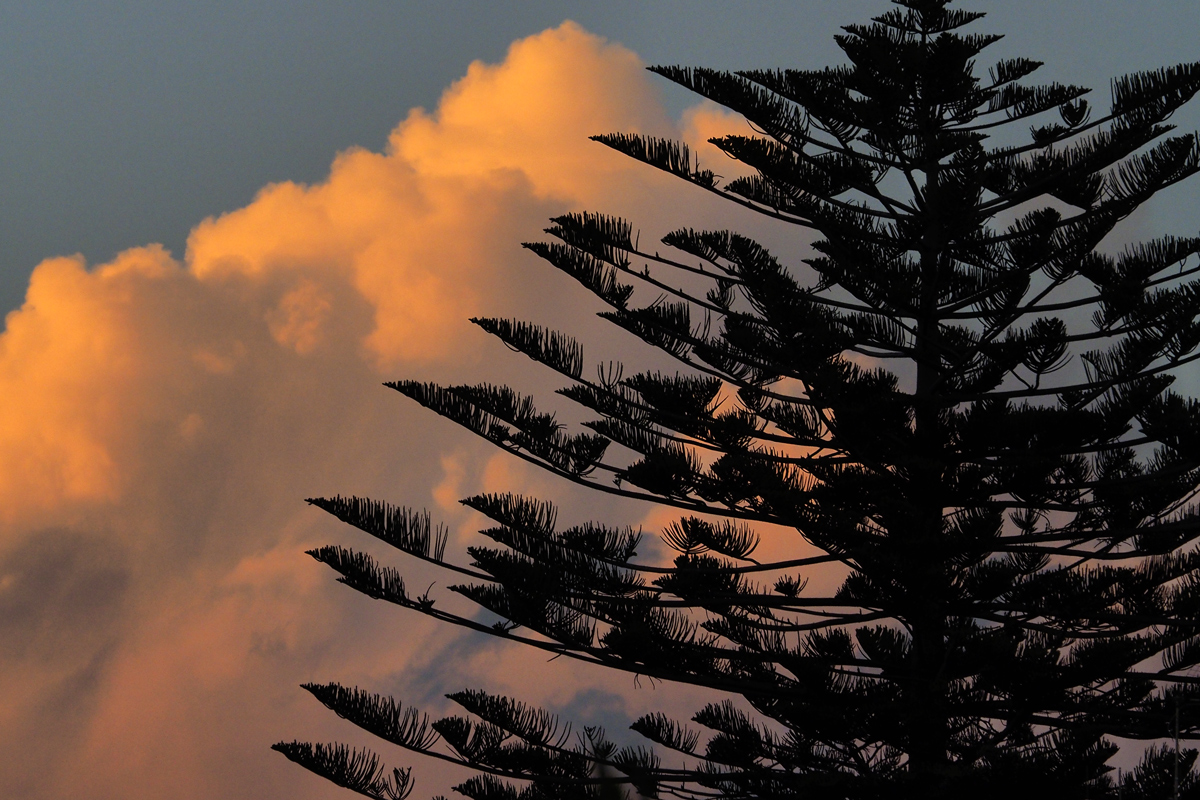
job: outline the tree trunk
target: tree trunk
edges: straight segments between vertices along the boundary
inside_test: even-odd
[[[914,505],[911,528],[907,595],[912,642],[909,697],[911,709],[908,767],[916,797],[939,797],[949,767],[945,668],[947,659],[946,618],[947,579],[942,538],[943,504],[941,492],[944,464],[944,439],[935,389],[942,376],[938,311],[940,259],[945,237],[937,210],[937,169],[932,169],[926,183],[926,231],[920,250],[920,304],[916,327],[916,384],[914,394],[914,459],[909,471]]]

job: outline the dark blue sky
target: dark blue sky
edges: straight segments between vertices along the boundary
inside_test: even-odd
[[[545,0],[332,3],[315,0],[259,0],[197,3],[174,0],[114,0],[110,2],[6,4],[0,15],[0,310],[19,306],[29,271],[43,257],[82,251],[93,264],[122,249],[157,240],[180,255],[188,230],[203,217],[243,206],[269,180],[313,181],[323,177],[334,153],[353,144],[380,149],[388,132],[412,106],[430,107],[472,60],[499,61],[510,41],[571,19],[638,52],[648,62],[676,62],[724,67],[821,66],[839,59],[831,39],[838,25],[859,20],[886,7],[882,0],[595,2],[552,2]],[[1092,0],[978,0],[967,5],[991,12],[985,27],[1010,36],[994,49],[997,57],[1020,53],[1048,62],[1043,77],[1093,85],[1103,103],[1111,75],[1199,57],[1200,19],[1195,0]],[[1195,224],[1198,190],[1192,189],[1155,204],[1156,228]],[[682,109],[688,98],[667,92],[669,106]],[[1194,128],[1200,116],[1193,111],[1180,123]]]

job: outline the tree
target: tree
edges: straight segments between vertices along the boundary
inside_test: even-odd
[[[1179,713],[1183,738],[1200,736],[1200,679],[1187,674],[1200,660],[1200,403],[1169,388],[1200,355],[1200,239],[1168,237],[1113,250],[1113,228],[1154,195],[1200,170],[1197,134],[1175,135],[1166,120],[1200,89],[1200,63],[1114,79],[1109,112],[1093,111],[1081,86],[1024,84],[1040,62],[1009,58],[976,76],[975,57],[1001,37],[962,30],[984,15],[952,8],[949,0],[892,0],[897,7],[836,37],[850,64],[816,71],[723,71],[654,66],[654,72],[743,115],[760,134],[712,141],[756,174],[723,183],[681,144],[619,132],[595,140],[810,236],[812,257],[790,266],[739,232],[678,229],[662,239],[666,252],[641,250],[630,222],[587,212],[563,215],[546,231],[555,241],[525,245],[606,303],[602,316],[680,363],[682,372],[585,372],[581,346],[569,336],[518,320],[473,319],[485,331],[571,381],[560,393],[599,416],[575,434],[509,387],[390,382],[391,388],[553,474],[599,491],[679,510],[662,537],[679,554],[666,566],[636,560],[639,532],[595,523],[558,530],[550,503],[512,495],[480,495],[462,501],[495,522],[466,567],[445,559],[446,537],[425,514],[362,498],[311,499],[311,503],[407,553],[455,572],[463,582],[451,588],[499,618],[491,625],[409,593],[398,570],[342,546],[311,551],[355,590],[431,617],[561,656],[742,697],[702,707],[688,724],[650,713],[631,727],[661,749],[618,748],[593,726],[572,738],[549,712],[477,690],[448,695],[471,715],[433,720],[391,699],[335,684],[304,687],[338,714],[390,743],[478,770],[456,790],[476,800],[609,797],[633,790],[647,797],[1012,797],[1016,791],[1071,797],[1164,797],[1178,758],[1183,796],[1200,797],[1194,752],[1152,744],[1171,737]],[[407,771],[386,772],[371,752],[291,742],[275,748],[315,772],[370,797],[402,798],[411,788]],[[760,536],[781,534],[821,555],[761,563],[752,557]],[[1149,742],[1139,769],[1114,780],[1114,738]],[[830,597],[806,590],[806,574],[838,567],[847,577]]]

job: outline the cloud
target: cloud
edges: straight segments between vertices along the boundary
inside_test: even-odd
[[[749,137],[762,136],[752,128],[745,118],[710,101],[706,100],[684,111],[681,122],[681,139],[691,147],[701,161],[725,182],[753,174],[754,170],[731,158],[709,141],[731,135]]]
[[[354,149],[339,155],[325,184],[308,187],[286,182],[266,187],[249,207],[201,223],[189,237],[187,262],[199,280],[287,280],[310,272],[348,282],[372,307],[374,328],[363,342],[377,365],[445,359],[460,351],[465,318],[482,307],[481,298],[503,297],[525,287],[517,267],[519,237],[533,234],[549,214],[586,200],[594,202],[624,195],[631,182],[630,164],[587,139],[590,134],[616,129],[662,133],[671,128],[634,54],[589,35],[571,22],[514,44],[502,65],[472,64],[465,77],[448,90],[433,115],[417,108],[391,133],[386,154]],[[307,347],[316,347],[321,323],[301,304],[321,291],[310,280],[306,296],[287,294],[272,312],[279,330],[302,336]]]
[[[287,737],[354,738],[295,685],[301,681],[334,679],[386,689],[418,685],[454,643],[453,633],[369,602],[339,586],[301,551],[332,539],[372,547],[300,501],[304,496],[352,492],[432,507],[462,531],[473,521],[450,495],[506,486],[560,493],[576,516],[605,515],[609,508],[536,475],[378,386],[398,375],[542,382],[518,356],[496,359],[497,346],[465,321],[471,314],[535,314],[579,328],[581,294],[517,245],[539,235],[547,217],[582,206],[670,225],[663,198],[691,210],[699,194],[587,140],[590,134],[615,130],[676,134],[635,54],[567,24],[515,43],[500,65],[473,64],[433,111],[413,110],[393,131],[383,154],[356,149],[338,155],[323,183],[268,185],[245,207],[197,224],[181,260],[154,244],[130,249],[92,268],[78,256],[47,259],[34,269],[23,306],[8,315],[0,339],[0,677],[9,701],[0,709],[0,789],[15,798],[334,797],[339,792],[268,751],[270,742]],[[566,704],[575,692],[562,670],[541,664],[535,697]],[[687,136],[713,133],[719,120],[710,109],[689,117]],[[494,669],[481,655],[454,667],[464,678]]]

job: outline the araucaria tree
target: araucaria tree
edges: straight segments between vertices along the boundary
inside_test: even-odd
[[[665,249],[641,248],[629,222],[588,212],[553,219],[550,242],[526,246],[607,304],[602,316],[680,363],[678,370],[627,374],[612,366],[590,377],[575,339],[522,321],[474,319],[484,330],[568,379],[562,394],[596,416],[575,434],[506,386],[387,385],[525,460],[578,485],[679,510],[661,536],[678,553],[670,564],[637,560],[638,532],[594,523],[557,530],[555,508],[536,498],[485,494],[462,501],[495,522],[467,562],[444,556],[446,539],[424,514],[357,497],[309,501],[408,554],[452,570],[462,583],[451,587],[500,619],[454,613],[434,597],[413,595],[396,569],[340,546],[311,551],[354,589],[421,614],[564,657],[713,690],[714,701],[685,722],[650,713],[631,726],[654,746],[618,748],[595,726],[571,733],[546,711],[474,689],[450,695],[468,714],[433,720],[391,699],[334,684],[304,687],[335,712],[392,744],[476,769],[457,791],[476,800],[633,796],[681,798],[859,798],[1166,797],[1200,797],[1193,749],[1178,753],[1169,739],[1200,737],[1200,550],[1200,403],[1171,389],[1200,359],[1200,239],[1170,237],[1122,246],[1113,228],[1154,195],[1200,171],[1200,139],[1174,133],[1167,120],[1200,89],[1200,63],[1114,79],[1109,111],[1091,107],[1084,87],[1024,82],[1040,63],[1016,57],[977,71],[976,58],[1000,37],[964,30],[983,15],[950,7],[950,0],[895,0],[895,8],[836,37],[850,63],[830,69],[738,72],[656,66],[652,71],[745,116],[758,133],[712,141],[755,173],[723,184],[680,144],[619,132],[596,140],[774,221],[812,248],[802,263],[786,264],[742,233],[681,228],[662,238]],[[410,788],[407,770],[385,771],[373,752],[291,742],[275,748],[316,773],[373,798],[403,798]],[[1117,778],[1117,739],[1144,750],[1140,766]],[[839,589],[810,591],[805,577],[841,569]],[[773,554],[795,548],[791,560],[755,560],[759,536],[771,536]]]

